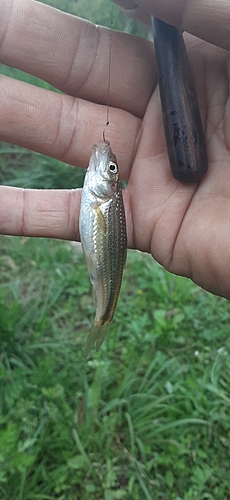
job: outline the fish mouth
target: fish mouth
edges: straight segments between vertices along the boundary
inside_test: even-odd
[[[109,141],[105,140],[106,141],[101,141],[97,143],[94,145],[94,149],[95,153],[100,153],[98,154],[103,155],[109,152],[110,150],[110,145]]]

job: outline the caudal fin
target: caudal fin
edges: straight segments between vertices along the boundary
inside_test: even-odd
[[[93,346],[96,345],[96,351],[98,351],[103,342],[104,341],[108,331],[110,325],[108,324],[104,324],[106,325],[98,326],[94,325],[90,330],[88,335],[84,349],[84,351],[83,355],[85,359],[87,358]]]

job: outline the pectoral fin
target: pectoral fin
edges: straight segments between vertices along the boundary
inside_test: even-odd
[[[91,205],[94,210],[95,210],[97,218],[97,222],[99,230],[104,234],[106,234],[107,226],[105,218],[100,208],[100,205],[96,202]]]

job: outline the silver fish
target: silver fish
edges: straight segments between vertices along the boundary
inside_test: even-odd
[[[103,141],[94,145],[88,168],[85,177],[82,195],[80,214],[80,236],[90,278],[93,288],[94,301],[96,312],[94,323],[89,332],[84,351],[85,359],[94,345],[99,349],[105,338],[114,314],[119,294],[126,257],[127,242],[125,216],[121,187],[118,175],[118,167],[116,158],[112,151],[108,141]]]

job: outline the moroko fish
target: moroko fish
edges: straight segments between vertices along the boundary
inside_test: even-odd
[[[125,216],[121,186],[119,181],[117,160],[111,149],[109,141],[103,141],[94,145],[88,168],[86,174],[83,188],[80,215],[80,233],[81,241],[86,260],[88,271],[93,288],[94,301],[96,312],[94,323],[89,332],[84,351],[85,359],[94,345],[99,349],[105,338],[114,314],[119,294],[126,255],[127,242]]]

